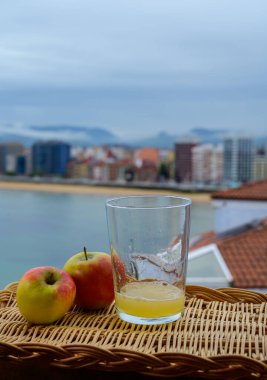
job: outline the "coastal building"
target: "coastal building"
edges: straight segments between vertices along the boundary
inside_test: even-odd
[[[238,188],[221,191],[212,194],[212,202],[215,209],[215,229],[216,233],[223,233],[229,229],[236,228],[246,223],[251,223],[252,221],[267,217],[267,179],[261,181],[253,182],[244,185]]]
[[[71,178],[88,178],[89,176],[89,170],[90,158],[86,158],[88,159],[72,159],[68,161],[67,166],[67,176]]]
[[[16,174],[17,162],[17,158],[23,156],[25,147],[24,146],[24,145],[18,142],[6,142],[0,144],[0,173],[4,174],[7,173],[11,173]]]
[[[108,170],[107,165],[103,160],[100,160],[93,162],[89,169],[89,178],[94,180],[97,181],[108,181]]]
[[[158,181],[163,182],[174,179],[174,150],[172,149],[165,149],[161,148],[159,151],[160,159]]]
[[[124,146],[117,145],[115,146],[110,146],[110,148],[115,156],[116,156],[119,161],[128,160],[133,160],[133,157],[134,151],[132,148]]]
[[[150,160],[143,160],[141,166],[135,166],[134,171],[135,175],[134,179],[137,181],[142,182],[155,182],[158,180],[159,172],[158,164],[157,163]]]
[[[263,155],[259,155],[255,156],[254,160],[253,169],[253,180],[255,181],[267,179],[267,154]]]
[[[130,149],[129,151],[124,147],[101,146],[103,147],[94,147],[86,150],[82,148],[78,148],[72,149],[72,157],[68,164],[67,175],[71,178],[87,178],[93,181],[102,182],[116,181],[122,183],[135,181],[144,182],[156,182],[159,180],[168,180],[171,172],[171,166],[173,162],[173,154],[170,150],[153,148],[149,147],[134,150]]]
[[[252,180],[253,172],[254,145],[252,138],[238,137],[240,138],[226,138],[224,141],[224,178],[225,182],[229,184],[244,183],[248,182]]]
[[[129,168],[131,168],[133,164],[132,165],[132,160],[126,159],[120,159],[122,160],[117,160],[116,162],[108,164],[108,177],[109,181],[115,181],[124,182],[126,179],[126,174]]]
[[[27,165],[26,156],[18,156],[16,162],[16,174],[21,175],[25,175],[27,170]]]
[[[46,142],[36,142],[32,147],[32,169],[34,174],[43,175],[65,175],[67,170],[67,164],[70,159],[70,145],[67,143],[56,141],[48,141]]]
[[[178,182],[191,182],[193,177],[193,167],[192,154],[192,150],[197,144],[194,142],[177,142],[175,145],[175,180]]]
[[[134,173],[134,180],[142,182],[156,182],[158,179],[159,168],[161,160],[161,154],[160,149],[155,148],[151,147],[144,147],[146,148],[137,149],[134,153],[133,169]]]
[[[202,145],[198,145],[192,148],[192,178],[193,182],[197,183],[214,184],[218,184],[222,183],[223,179],[223,146],[221,145],[215,146],[211,144],[204,144]]]
[[[153,163],[155,166],[159,166],[160,160],[160,150],[156,148],[150,147],[147,147],[143,148],[135,150],[134,155],[134,164],[138,167],[142,167],[142,166],[144,162],[148,163],[147,162]]]
[[[4,174],[6,170],[6,149],[7,149],[5,144],[0,144],[0,174]]]

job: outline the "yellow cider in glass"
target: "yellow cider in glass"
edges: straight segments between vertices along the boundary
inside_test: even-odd
[[[147,318],[158,318],[166,316],[169,316],[181,313],[184,309],[185,296],[183,291],[177,287],[166,282],[160,281],[139,281],[135,282],[130,282],[123,286],[120,291],[115,293],[115,303],[117,308],[122,312],[133,316]]]

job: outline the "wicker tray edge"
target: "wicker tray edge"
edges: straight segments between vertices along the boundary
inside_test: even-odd
[[[205,357],[181,353],[168,353],[148,354],[122,349],[105,349],[91,345],[74,344],[64,345],[60,347],[44,344],[21,343],[15,344],[4,343],[0,341],[0,360],[8,361],[12,364],[22,364],[23,362],[30,366],[35,364],[68,369],[75,369],[86,368],[97,371],[130,372],[139,373],[145,375],[167,378],[183,376],[205,377],[207,379],[221,378],[222,377],[231,379],[252,378],[266,378],[267,374],[267,361],[261,361],[238,355],[225,355]]]

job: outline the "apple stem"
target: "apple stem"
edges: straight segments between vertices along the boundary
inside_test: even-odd
[[[85,259],[88,260],[87,251],[86,252],[86,247],[84,247],[84,251]]]

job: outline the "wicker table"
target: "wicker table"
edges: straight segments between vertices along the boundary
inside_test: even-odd
[[[174,323],[157,326],[148,326],[134,325],[121,321],[116,315],[114,305],[97,312],[88,312],[75,307],[58,322],[48,326],[28,324],[19,313],[15,298],[17,283],[12,283],[0,292],[0,379],[51,379],[90,378],[97,379],[134,377],[139,380],[152,377],[171,378],[239,379],[244,378],[267,378],[267,295],[260,293],[231,288],[216,290],[198,286],[187,286],[186,311],[182,319]]]

